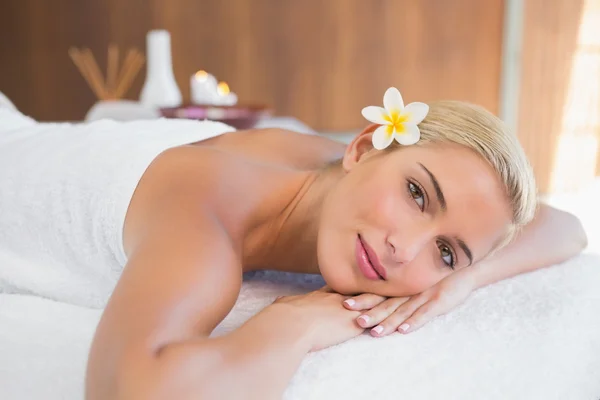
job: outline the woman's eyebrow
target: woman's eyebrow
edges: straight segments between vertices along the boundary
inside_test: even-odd
[[[473,258],[472,253],[470,249],[464,241],[457,237],[453,237],[466,255],[469,260],[469,264],[466,266],[468,266],[472,265],[473,261]]]
[[[436,178],[423,164],[419,163],[418,163],[423,170],[427,173],[435,190],[438,201],[442,210],[445,211],[447,210],[447,204],[442,190]]]

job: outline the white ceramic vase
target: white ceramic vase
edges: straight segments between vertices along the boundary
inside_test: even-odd
[[[147,33],[146,46],[147,70],[146,79],[140,95],[140,102],[145,106],[158,108],[165,107],[176,107],[182,104],[182,96],[174,77],[171,52],[171,43],[169,31],[163,30],[154,30]]]

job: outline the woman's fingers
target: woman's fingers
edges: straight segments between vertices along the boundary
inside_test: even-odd
[[[364,310],[371,309],[376,306],[385,301],[388,298],[381,296],[369,293],[365,293],[360,295],[352,297],[344,301],[343,303],[346,308],[352,310]]]
[[[413,332],[432,320],[433,318],[437,317],[439,313],[436,312],[434,307],[431,302],[427,302],[416,310],[413,314],[402,322],[397,328],[398,332],[402,333],[406,333]]]
[[[415,312],[426,303],[426,298],[422,296],[417,295],[405,301],[392,312],[387,315],[376,322],[371,324],[373,327],[369,332],[374,336],[381,337],[397,331],[403,333],[405,333],[411,330],[410,323],[408,322]]]
[[[364,328],[370,328],[379,324],[391,315],[411,298],[405,297],[394,297],[385,300],[371,309],[364,311],[357,319],[357,323]]]

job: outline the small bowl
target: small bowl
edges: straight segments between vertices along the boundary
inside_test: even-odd
[[[240,130],[249,129],[255,126],[259,120],[270,117],[273,113],[268,107],[257,105],[246,105],[222,106],[195,104],[189,104],[176,107],[161,108],[160,112],[163,117],[170,118],[176,118],[206,120],[205,119],[222,122]]]
[[[159,112],[154,108],[146,106],[137,101],[123,100],[101,100],[94,104],[87,113],[84,119],[86,121],[92,121],[104,119],[112,119],[118,121],[127,121],[145,119],[155,119],[161,116]]]

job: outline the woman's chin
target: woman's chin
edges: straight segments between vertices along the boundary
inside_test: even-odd
[[[358,286],[359,286],[355,276],[350,267],[346,268],[321,268],[320,272],[327,286],[331,288],[335,292],[346,295],[352,295],[360,293]]]

